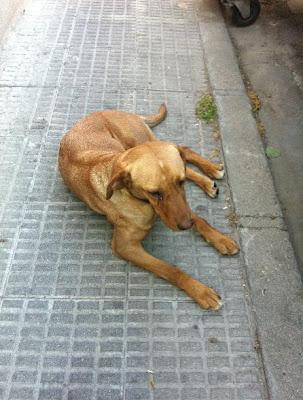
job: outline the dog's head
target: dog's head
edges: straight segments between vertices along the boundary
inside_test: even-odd
[[[114,165],[111,178],[107,188],[106,198],[110,200],[114,190],[120,189],[125,187],[136,198],[149,202],[165,224],[170,228],[174,230],[183,230],[191,228],[193,224],[191,217],[191,211],[187,203],[184,189],[185,175],[185,166],[182,156],[181,150],[176,146],[172,144],[160,141],[154,141],[145,143],[128,150],[119,157]]]

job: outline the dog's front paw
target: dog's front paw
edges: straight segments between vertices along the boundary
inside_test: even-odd
[[[220,234],[215,236],[217,237],[210,243],[223,255],[234,255],[238,253],[240,249],[239,245],[231,238],[230,237],[225,235]]]
[[[188,287],[186,291],[191,298],[195,301],[204,309],[219,310],[222,306],[221,298],[214,290],[199,282],[194,279],[191,279]]]

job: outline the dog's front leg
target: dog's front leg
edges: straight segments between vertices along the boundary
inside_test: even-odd
[[[217,310],[221,307],[220,296],[212,289],[191,277],[180,269],[154,257],[145,251],[138,237],[140,234],[137,230],[132,236],[131,231],[115,227],[112,245],[114,253],[124,259],[130,261],[136,265],[152,272],[158,276],[168,281],[184,291],[203,308]],[[145,234],[142,235],[144,238]]]
[[[205,220],[194,213],[192,213],[192,218],[194,222],[194,225],[202,237],[222,254],[225,255],[234,255],[238,253],[240,249],[238,244],[230,237],[220,232],[210,225]]]

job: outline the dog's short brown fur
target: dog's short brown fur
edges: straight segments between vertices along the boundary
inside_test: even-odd
[[[141,267],[151,271],[182,289],[202,307],[206,309],[219,309],[221,305],[219,294],[175,267],[150,255],[143,249],[141,242],[152,227],[157,214],[169,228],[175,230],[189,229],[194,225],[203,238],[222,254],[233,255],[239,251],[238,245],[229,237],[222,234],[212,227],[203,219],[191,211],[187,203],[183,185],[186,178],[192,180],[211,197],[215,197],[218,192],[216,185],[210,178],[222,179],[224,172],[223,167],[210,162],[188,148],[157,140],[150,128],[161,122],[166,117],[166,106],[161,104],[158,114],[144,117],[129,113],[110,110],[92,113],[80,121],[66,133],[61,142],[59,154],[59,168],[64,181],[71,190],[92,209],[101,214],[105,214],[114,227],[112,249],[115,254]],[[185,166],[186,161],[193,163],[201,169],[209,178]]]

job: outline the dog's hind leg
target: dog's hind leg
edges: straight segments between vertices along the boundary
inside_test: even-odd
[[[160,107],[158,113],[146,116],[139,116],[142,118],[146,125],[147,125],[152,128],[162,122],[165,118],[167,114],[167,109],[165,104],[164,103],[160,105]]]
[[[145,251],[138,237],[140,237],[140,233],[134,227],[133,231],[115,227],[112,245],[114,253],[124,259],[129,261],[138,266],[152,272],[183,290],[204,309],[218,310],[221,306],[220,297],[215,291],[190,276],[178,268],[173,266],[166,262],[158,259],[154,257]],[[146,232],[144,232],[141,236],[145,236]]]
[[[230,237],[220,232],[210,225],[205,220],[194,213],[192,213],[192,217],[195,226],[197,230],[204,239],[206,241],[219,251],[222,255],[234,255],[238,253],[240,248],[238,244]]]
[[[198,173],[192,169],[187,167],[186,168],[186,178],[192,181],[202,189],[206,194],[212,198],[216,198],[218,196],[219,190],[218,186],[217,186],[216,182],[215,182],[206,176]]]
[[[218,179],[222,179],[224,175],[224,169],[223,164],[216,164],[200,156],[200,155],[189,148],[184,146],[178,146],[179,151],[183,159],[195,165],[201,169],[205,174],[212,178]]]

